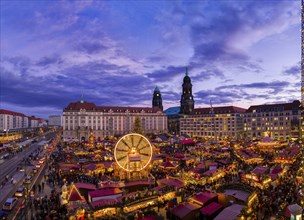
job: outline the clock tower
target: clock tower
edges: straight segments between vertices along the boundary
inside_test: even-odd
[[[162,99],[160,91],[160,90],[156,85],[156,88],[154,90],[152,102],[152,107],[157,107],[161,109],[162,110],[163,110]]]
[[[183,90],[182,92],[181,99],[180,103],[181,103],[180,113],[183,114],[191,114],[194,109],[194,101],[192,93],[192,86],[190,77],[188,75],[188,68],[186,68],[186,70],[185,77],[184,77],[182,86]]]

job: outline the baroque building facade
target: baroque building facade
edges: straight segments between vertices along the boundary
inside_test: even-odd
[[[136,117],[140,119],[142,129],[145,134],[152,133],[160,133],[167,132],[167,117],[160,107],[162,107],[162,103],[161,96],[156,98],[161,102],[154,102],[154,95],[153,98],[153,107],[128,107],[106,106],[98,106],[90,102],[81,101],[70,103],[63,111],[63,136],[64,140],[73,139],[77,139],[80,141],[88,141],[90,130],[92,130],[95,138],[101,140],[106,137],[119,136],[132,132]],[[156,94],[160,94],[159,88]]]

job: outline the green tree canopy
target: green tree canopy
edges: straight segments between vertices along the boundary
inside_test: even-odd
[[[143,134],[143,131],[141,125],[141,121],[139,117],[136,117],[135,120],[133,128],[133,131],[131,132],[136,133]]]

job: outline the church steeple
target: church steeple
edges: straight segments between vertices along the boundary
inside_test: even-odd
[[[157,107],[161,109],[162,110],[163,110],[162,101],[161,92],[160,94],[160,89],[156,86],[154,90],[152,102],[152,107]]]
[[[186,71],[182,86],[183,90],[180,103],[181,103],[180,113],[183,114],[191,114],[194,108],[194,101],[192,93],[192,86],[190,77],[188,75],[188,67],[186,67]]]

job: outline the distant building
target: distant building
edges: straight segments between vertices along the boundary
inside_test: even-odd
[[[0,131],[16,130],[21,129],[28,128],[28,117],[25,115],[21,113],[7,110],[1,109],[0,110]]]
[[[157,106],[149,107],[126,107],[104,106],[96,106],[94,103],[82,101],[71,103],[63,110],[63,139],[69,139],[88,140],[89,134],[89,130],[92,129],[96,139],[102,139],[106,137],[123,135],[132,132],[135,120],[138,117],[141,121],[141,126],[144,133],[160,133],[167,132],[167,117],[160,107],[161,102],[157,102]]]
[[[300,101],[297,100],[290,103],[259,105],[251,106],[246,112],[244,119],[244,132],[248,138],[252,139],[261,138],[265,136],[268,136],[274,139],[282,139],[282,140],[294,138],[299,138],[301,129],[301,112]]]
[[[62,116],[60,115],[50,115],[48,118],[48,126],[58,126],[58,127],[62,126]]]
[[[36,118],[35,116],[32,116],[28,117],[28,128],[34,128],[39,127],[39,118]]]
[[[180,130],[180,119],[181,115],[179,114],[180,112],[180,107],[178,106],[174,107],[171,107],[166,110],[165,111],[166,114],[168,119],[168,129],[169,133],[174,134],[179,134]]]
[[[180,118],[180,134],[186,134],[192,137],[201,137],[214,139],[233,138],[241,138],[243,134],[243,117],[246,109],[241,108],[233,106],[224,106],[226,107],[203,108],[199,108],[195,109],[191,115],[185,115]]]

